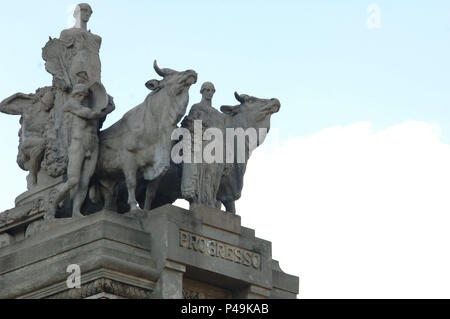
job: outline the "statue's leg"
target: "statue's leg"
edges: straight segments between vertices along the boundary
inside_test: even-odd
[[[45,150],[43,145],[38,145],[31,151],[29,163],[29,175],[27,179],[28,184],[29,188],[36,186],[37,182],[37,176],[44,153],[44,149]]]
[[[130,210],[136,209],[138,206],[135,193],[137,180],[136,182],[137,168],[137,166],[133,158],[127,158],[127,159],[124,164],[124,172],[128,193],[128,203],[130,206]]]
[[[145,201],[144,210],[151,210],[152,204],[152,202],[154,198],[161,180],[163,178],[159,177],[149,182],[147,186],[146,193]]]
[[[221,178],[223,174],[224,165],[219,163],[213,163],[209,164],[205,163],[201,169],[202,173],[200,176],[202,177],[200,186],[201,188],[200,192],[203,198],[202,199],[204,205],[221,209],[221,203],[217,199],[217,195],[219,190]]]
[[[58,206],[61,201],[73,190],[78,191],[75,189],[79,184],[81,171],[84,155],[83,148],[77,143],[71,143],[71,146],[69,148],[69,152],[70,156],[67,171],[68,181],[56,189],[58,192],[55,198],[54,202],[52,206],[48,208],[49,210],[45,218],[49,219],[54,217]]]
[[[224,201],[223,203],[225,207],[226,211],[234,214],[236,213],[235,205],[235,201]]]
[[[180,189],[182,198],[190,202],[194,202],[194,199],[196,199],[196,193],[198,193],[197,184],[198,186],[198,177],[196,164],[192,163],[183,163],[181,183]]]
[[[216,199],[214,207],[220,210],[221,210],[222,206],[222,202],[221,202],[217,200]]]
[[[117,202],[116,194],[115,190],[116,184],[113,180],[101,180],[99,184],[101,188],[105,203],[104,202],[104,207],[106,210],[117,211],[117,205],[116,200]]]
[[[85,159],[81,172],[81,176],[78,189],[75,195],[73,202],[73,217],[78,216],[83,216],[81,213],[81,207],[85,200],[88,191],[90,179],[94,173],[96,167],[98,154],[98,148],[92,152],[92,153],[89,159]]]
[[[37,184],[37,175],[32,173],[31,171],[30,171],[26,178],[27,185],[27,189],[30,190],[36,186]]]

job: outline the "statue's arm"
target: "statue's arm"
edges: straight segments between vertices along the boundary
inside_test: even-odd
[[[59,40],[63,42],[66,47],[70,47],[73,46],[74,42],[74,38],[70,30],[66,29],[67,30],[63,30],[60,34]]]
[[[67,111],[79,117],[86,119],[92,120],[96,119],[100,119],[106,116],[108,114],[103,111],[99,112],[94,111],[89,108],[82,106],[78,106],[74,107],[67,107],[66,110]]]
[[[34,95],[30,94],[17,93],[7,98],[0,103],[0,112],[7,114],[14,115],[22,115],[24,111],[24,109],[32,105],[33,103],[33,96]]]
[[[182,121],[181,126],[188,129],[189,130],[193,131],[194,127],[194,120],[200,118],[200,112],[198,111],[196,105],[198,104],[196,104],[192,106],[190,111],[188,115],[184,117],[184,118]]]
[[[44,105],[46,111],[48,112],[53,108],[55,100],[55,93],[51,90],[47,92],[41,100],[41,101]]]
[[[114,98],[108,95],[108,99],[109,101],[107,107],[102,110],[102,111],[105,115],[105,116],[115,110],[115,104],[113,99]]]

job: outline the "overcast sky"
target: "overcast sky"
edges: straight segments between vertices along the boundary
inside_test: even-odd
[[[300,276],[300,298],[394,298],[450,298],[450,167],[450,80],[450,1],[279,1],[275,2],[249,1],[124,1],[89,1],[94,11],[88,29],[102,37],[102,80],[109,94],[114,97],[117,109],[107,120],[106,126],[115,122],[128,110],[141,102],[148,93],[143,83],[157,77],[152,68],[153,59],[157,59],[160,66],[181,70],[194,69],[199,73],[198,82],[190,90],[191,105],[199,101],[201,84],[206,81],[214,82],[217,91],[213,101],[215,107],[236,104],[233,91],[263,98],[277,97],[281,102],[281,111],[272,117],[272,129],[265,144],[256,150],[250,159],[242,199],[236,204],[244,226],[256,229],[257,236],[273,242],[273,256],[285,271]],[[50,36],[55,37],[72,23],[71,14],[76,1],[10,1],[2,3],[0,25],[0,100],[17,92],[32,93],[39,87],[51,84],[51,77],[45,70],[40,51]],[[19,118],[0,114],[0,177],[0,212],[13,207],[15,197],[26,190],[25,175],[16,164]]]

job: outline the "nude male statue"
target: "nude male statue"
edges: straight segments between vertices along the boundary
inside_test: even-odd
[[[58,188],[58,194],[55,200],[53,208],[45,218],[53,218],[58,204],[69,194],[73,202],[72,216],[83,216],[81,213],[81,208],[86,197],[90,180],[95,170],[98,158],[99,144],[98,132],[101,122],[108,114],[114,110],[114,105],[110,103],[99,111],[89,108],[93,106],[86,105],[87,99],[90,93],[89,88],[83,84],[76,84],[63,108],[65,120],[69,123],[69,143],[68,156],[67,181]]]

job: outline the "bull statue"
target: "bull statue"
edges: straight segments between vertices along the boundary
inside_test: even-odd
[[[221,111],[228,115],[225,119],[225,128],[242,128],[245,130],[249,128],[255,128],[259,133],[261,128],[266,134],[270,129],[270,121],[271,115],[278,112],[280,108],[280,103],[278,99],[262,99],[246,95],[241,95],[235,92],[235,97],[240,103],[240,105],[234,106],[222,106]],[[227,212],[235,213],[235,201],[241,197],[244,176],[249,158],[251,153],[255,148],[263,143],[266,136],[265,134],[257,134],[258,140],[255,146],[245,143],[245,161],[242,162],[238,161],[238,154],[234,151],[234,162],[229,164],[231,169],[228,173],[223,175],[216,198],[220,202],[225,206]]]
[[[128,193],[128,204],[131,210],[138,208],[135,192],[138,177],[142,177],[146,182],[146,198],[143,209],[151,209],[151,200],[154,196],[160,177],[166,172],[170,165],[170,156],[172,144],[171,137],[172,132],[185,113],[189,100],[188,92],[191,85],[197,82],[197,73],[192,70],[181,72],[166,68],[160,69],[155,60],[153,69],[164,79],[160,80],[151,80],[146,83],[146,87],[152,91],[143,102],[129,111],[117,122],[107,129],[100,132],[100,146],[98,162],[93,182],[95,187],[91,187],[90,198],[95,202],[99,200],[99,195],[103,196],[105,209],[117,211],[117,195],[120,184],[124,179]]]
[[[249,128],[254,128],[258,132],[262,129],[268,132],[270,128],[270,123],[271,115],[279,111],[280,107],[280,103],[278,99],[262,99],[242,94],[235,93],[235,97],[241,104],[234,106],[222,106],[221,109],[225,116],[225,128],[241,128],[246,131]],[[238,160],[238,153],[234,151],[234,158],[232,162],[225,165],[224,171],[216,197],[217,201],[217,208],[219,208],[221,203],[225,206],[226,212],[235,213],[235,201],[240,198],[243,186],[243,182],[248,160],[252,151],[264,142],[265,134],[259,135],[255,146],[245,142],[245,153],[244,160]],[[172,162],[169,171],[165,174],[160,183],[154,199],[151,208],[156,208],[166,204],[170,204],[182,197],[181,192],[182,164],[175,164]],[[146,182],[141,180],[138,186],[138,197],[140,202],[143,202],[145,198],[145,190]],[[206,163],[202,165],[210,165]]]

